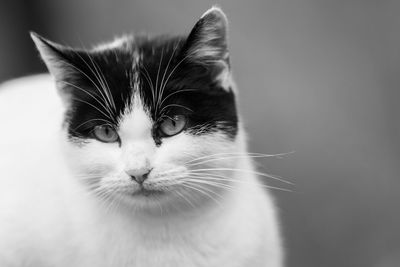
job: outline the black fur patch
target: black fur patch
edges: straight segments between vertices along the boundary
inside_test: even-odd
[[[215,131],[221,132],[232,138],[236,137],[238,120],[234,92],[229,88],[222,88],[216,79],[221,70],[221,65],[217,62],[222,59],[228,64],[227,58],[203,61],[194,59],[188,54],[193,39],[182,37],[161,37],[151,38],[144,36],[137,36],[125,40],[121,45],[116,48],[86,51],[62,47],[43,39],[40,40],[51,50],[52,58],[62,74],[57,77],[59,86],[65,95],[70,99],[69,108],[64,121],[71,138],[93,138],[92,131],[96,125],[109,124],[117,129],[124,112],[131,107],[133,98],[137,89],[145,106],[150,112],[154,124],[153,135],[155,142],[161,144],[163,137],[157,128],[163,119],[179,114],[187,116],[188,120],[185,131],[193,135],[205,134]]]

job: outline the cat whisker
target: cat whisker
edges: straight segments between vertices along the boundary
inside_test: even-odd
[[[145,78],[150,87],[152,96],[152,101],[154,104],[155,100],[155,88],[152,81],[150,76],[147,70],[147,68],[143,65],[141,66],[145,72],[141,72]]]
[[[205,132],[210,129],[213,125],[213,123],[211,122],[206,122],[200,125],[197,125],[190,128],[188,129],[192,132],[197,135],[201,134]]]
[[[171,191],[173,192],[180,197],[191,206],[191,207],[196,209],[196,207],[190,200],[190,199],[185,197],[183,193],[184,192],[180,192],[176,190],[175,191]],[[183,185],[186,186],[188,185]]]
[[[74,52],[82,61],[94,75],[98,82],[98,84],[93,81],[86,73],[82,72],[92,83],[98,91],[104,100],[104,102],[109,108],[111,112],[112,108],[110,107],[111,103],[111,101],[109,97],[107,95],[102,84],[99,79],[95,72],[94,72],[92,68],[87,62],[79,53],[74,51]],[[68,63],[70,65],[74,67],[73,65]],[[88,56],[90,55],[86,52]]]
[[[157,203],[160,210],[160,214],[162,217],[163,213],[163,208],[158,197],[156,195],[155,197],[155,203]]]
[[[100,179],[104,176],[98,174],[94,174],[89,173],[85,174],[75,174],[72,176],[82,179]]]
[[[185,186],[188,188],[192,189],[206,196],[212,200],[216,203],[221,206],[221,202],[217,199],[215,198],[210,194],[207,192],[211,192],[213,193],[220,198],[222,198],[221,196],[217,194],[213,191],[199,184],[197,184],[189,180],[188,179],[184,185]]]
[[[161,57],[159,63],[156,79],[156,96],[157,94],[156,102],[158,102],[158,100],[160,97],[160,91],[159,93],[160,89],[158,83],[160,71],[163,59],[164,52],[164,48],[162,48],[161,55]],[[157,110],[158,108],[156,104],[157,103],[152,103],[154,104],[155,112],[157,115]]]
[[[106,196],[105,201],[109,203],[108,204],[106,208],[106,212],[111,212],[114,208],[114,210],[118,210],[118,207],[121,200],[121,198],[118,193],[117,195],[116,193],[120,192],[124,192],[124,190],[119,187],[116,183],[112,183],[115,185],[113,186],[108,185],[106,189],[105,190],[105,194]]]
[[[276,157],[273,155],[244,155],[240,156],[238,155],[236,156],[222,157],[210,159],[199,162],[191,163],[187,165],[193,166],[200,165],[209,162],[213,162],[223,160],[232,159],[249,158],[263,158]]]
[[[220,153],[211,154],[209,155],[201,156],[186,162],[185,164],[187,164],[198,160],[210,158],[218,156],[223,156],[227,155],[227,156],[231,155],[236,156],[236,155],[241,156],[256,156],[268,158],[269,157],[273,157],[280,158],[284,156],[292,154],[293,152],[282,153],[276,154],[266,154],[254,152],[222,152]]]
[[[283,179],[269,174],[256,171],[248,169],[232,168],[206,168],[202,169],[196,169],[190,171],[193,172],[197,172],[202,173],[200,172],[217,171],[228,171],[239,172],[248,173],[264,177],[273,179],[287,184],[294,185],[292,182],[288,181]]]
[[[184,61],[185,60],[190,56],[188,55],[184,57],[174,66],[174,67],[169,74],[164,84],[164,85],[168,84],[168,82],[171,77],[174,73],[175,71]]]
[[[168,71],[168,69],[170,65],[170,63],[175,53],[178,46],[178,43],[177,43],[174,48],[172,53],[170,57],[165,70],[164,71],[162,79],[160,85],[160,95],[158,99],[157,100],[157,106],[160,106],[160,100],[162,99],[165,86],[165,84],[163,84],[165,76]]]
[[[95,100],[96,102],[108,112],[111,117],[112,115],[112,113],[108,106],[104,106],[104,105],[99,99],[89,92],[78,86],[74,84],[64,81],[59,81],[67,85],[74,87],[74,88],[79,90],[85,93]]]
[[[99,83],[104,92],[107,97],[108,102],[114,110],[115,111],[116,109],[112,94],[111,95],[111,91],[105,86],[104,82],[101,78],[99,72],[99,71],[96,67],[96,65],[94,61],[88,52],[86,52],[87,55],[92,64],[93,68],[89,66],[79,53],[76,54],[85,62],[85,63],[92,72],[95,77]],[[94,67],[94,71],[93,69]]]
[[[80,102],[84,103],[92,107],[98,111],[106,117],[110,119],[111,120],[113,120],[112,117],[105,113],[97,107],[90,103],[86,101],[76,98],[72,98],[72,99],[77,101]]]
[[[111,209],[111,208],[114,204],[114,200],[112,195],[109,191],[105,189],[100,187],[98,190],[95,190],[93,191],[96,195],[102,205],[104,205],[104,209],[107,214]]]
[[[107,101],[102,91],[94,81],[83,71],[79,68],[68,62],[64,62],[63,64],[65,64],[73,68],[79,72],[83,75],[93,84],[96,89],[100,94],[103,99],[107,107],[108,105]]]
[[[112,211],[118,210],[118,208],[120,201],[119,196],[116,194],[115,193],[119,190],[113,190],[112,192],[108,192],[109,196],[108,200],[109,204],[106,211],[109,213],[114,212]]]
[[[63,62],[63,64],[65,64],[70,67],[71,67],[86,77],[95,87],[95,88],[99,89],[98,84],[93,81],[88,74],[81,69],[72,64],[68,62]],[[73,52],[76,53],[77,55],[77,52]],[[100,89],[99,92],[101,92]]]
[[[105,78],[104,74],[101,69],[98,65],[92,58],[90,55],[89,53],[88,56],[92,62],[96,70],[97,68],[97,72],[99,75],[100,81],[101,79],[105,90],[106,91],[108,92],[110,99],[112,107],[113,105],[114,111],[116,111],[116,107],[114,99],[112,94],[108,83],[106,78]]]
[[[212,180],[210,180],[202,179],[205,177],[195,177],[191,178],[189,175],[189,177],[185,179],[185,181],[189,181],[194,182],[199,184],[203,184],[210,185],[225,189],[230,190],[236,189],[234,187],[229,185],[226,183],[221,182]],[[194,178],[196,179],[193,179]]]
[[[162,121],[165,117],[171,120],[173,120],[173,118],[165,114],[164,114],[160,116],[159,120]]]
[[[281,190],[279,191],[293,192],[293,190],[288,189],[284,188],[266,185],[262,183],[245,181],[237,179],[238,178],[232,178],[224,176],[213,174],[205,174],[207,175],[201,174],[197,174],[191,173],[189,177],[196,179],[209,180],[213,181],[215,180],[220,181],[224,181],[230,183],[234,183],[246,185],[255,185],[263,188]]]
[[[166,83],[167,85],[170,78],[171,78],[175,71],[189,56],[188,54],[187,56],[183,57],[174,67],[169,74],[165,82],[164,81],[164,86],[165,88]],[[160,105],[160,109],[163,109],[162,106],[163,105]],[[161,90],[164,91],[164,88]]]
[[[190,89],[183,89],[175,91],[171,93],[164,97],[159,105],[160,106],[162,106],[165,101],[170,97],[176,94],[183,92],[194,91],[199,90],[197,89],[192,89],[188,88]]]
[[[88,123],[92,121],[102,121],[107,123],[103,124],[101,125],[107,125],[111,127],[115,127],[107,120],[101,119],[92,119],[88,120],[80,124],[72,130],[76,131],[79,128]]]
[[[161,109],[160,113],[162,114],[165,109],[169,107],[180,107],[192,112],[193,112],[193,110],[185,106],[178,104],[169,104],[165,106]]]

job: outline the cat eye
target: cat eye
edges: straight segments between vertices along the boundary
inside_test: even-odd
[[[166,136],[171,136],[175,135],[179,133],[184,129],[186,125],[187,119],[184,115],[175,115],[171,117],[166,118],[168,119],[163,120],[159,127],[160,131]]]
[[[108,125],[103,125],[99,126],[96,126],[93,131],[95,138],[102,142],[109,143],[117,142],[119,139],[119,138],[118,134],[114,128]]]

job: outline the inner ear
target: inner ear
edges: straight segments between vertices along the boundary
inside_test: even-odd
[[[194,26],[187,39],[184,49],[188,58],[193,61],[205,64],[213,64],[219,61],[223,61],[229,65],[229,57],[227,37],[227,26],[228,24],[226,16],[220,8],[214,7],[204,13]]]
[[[222,86],[223,88],[228,89],[231,83],[231,78],[229,57],[228,40],[227,34],[228,30],[228,24],[227,17],[219,7],[212,7],[203,14],[192,29],[183,48],[184,55],[183,56],[187,58],[189,62],[204,66],[208,71],[209,75],[212,76],[213,80]]]

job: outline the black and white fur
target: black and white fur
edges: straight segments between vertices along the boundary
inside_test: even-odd
[[[0,266],[186,266],[261,266],[282,267],[282,251],[274,206],[269,195],[258,180],[247,151],[245,134],[237,112],[236,91],[231,75],[227,39],[227,19],[219,8],[213,7],[200,18],[188,36],[170,37],[127,36],[89,50],[74,49],[51,42],[33,33],[32,37],[51,74],[28,77],[6,83],[0,89],[0,119],[2,126],[0,143]],[[165,136],[160,130],[161,121],[178,114],[188,118],[183,131],[173,136]],[[94,127],[104,124],[112,126],[118,133],[118,142],[102,143],[93,136]],[[132,174],[146,169],[146,179],[140,183],[132,179]]]

